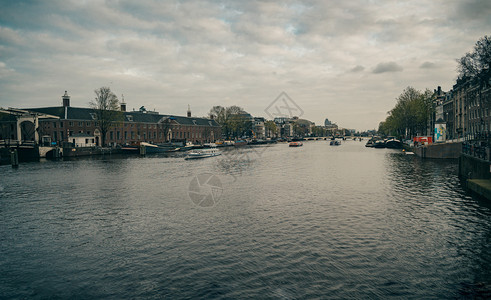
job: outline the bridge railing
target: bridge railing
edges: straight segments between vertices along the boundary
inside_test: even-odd
[[[37,143],[33,141],[27,141],[9,140],[0,140],[0,147],[5,148],[17,147],[22,146],[33,147],[37,145]]]

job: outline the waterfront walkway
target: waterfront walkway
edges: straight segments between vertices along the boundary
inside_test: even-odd
[[[467,187],[473,192],[479,195],[488,199],[491,199],[491,179],[468,179],[467,182]]]

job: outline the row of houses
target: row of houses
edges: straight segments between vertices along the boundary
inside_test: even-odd
[[[317,125],[311,121],[293,116],[294,117],[276,117],[273,121],[275,130],[267,130],[266,121],[263,117],[255,117],[251,118],[253,124],[252,129],[253,137],[260,138],[286,138],[299,137],[320,136],[341,135],[345,135],[352,132],[352,130],[339,128],[336,124],[331,122],[327,118],[324,125]]]
[[[445,132],[444,136],[446,140],[459,139],[477,139],[485,137],[486,139],[490,136],[491,128],[491,82],[484,84],[480,84],[477,79],[467,78],[462,79],[458,79],[451,90],[447,92],[443,92],[440,87],[435,91],[436,95],[436,105],[435,122],[437,126],[443,127]]]

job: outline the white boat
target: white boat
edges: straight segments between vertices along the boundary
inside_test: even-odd
[[[210,148],[208,149],[197,149],[190,151],[185,159],[187,160],[190,159],[196,159],[210,157],[221,155],[221,153],[218,149],[214,148]]]

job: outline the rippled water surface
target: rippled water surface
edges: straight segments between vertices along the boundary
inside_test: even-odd
[[[337,148],[324,141],[312,141],[299,148],[289,148],[286,144],[226,151],[220,157],[188,161],[178,154],[170,156],[88,158],[68,161],[25,163],[17,169],[0,165],[0,298],[258,298],[281,299],[316,298],[402,298],[407,299],[491,297],[491,204],[465,194],[456,175],[458,166],[455,161],[422,160],[396,150],[364,148],[364,143],[347,141]]]

